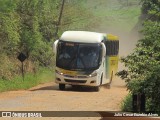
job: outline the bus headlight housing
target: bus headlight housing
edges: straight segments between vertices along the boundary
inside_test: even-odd
[[[93,77],[97,76],[97,71],[94,71],[93,73],[89,75],[89,77]]]
[[[58,74],[63,75],[63,73],[58,71],[59,70],[54,71]]]

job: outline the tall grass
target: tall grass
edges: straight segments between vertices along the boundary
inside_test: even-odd
[[[22,90],[28,89],[39,84],[52,81],[53,79],[54,81],[53,70],[47,69],[43,69],[45,68],[41,69],[40,70],[40,71],[35,74],[30,74],[32,73],[25,74],[24,81],[22,77],[23,76],[18,76],[14,78],[11,80],[0,80],[0,92],[15,90],[20,90],[24,89]]]

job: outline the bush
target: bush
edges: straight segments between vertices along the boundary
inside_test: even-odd
[[[127,112],[133,111],[132,106],[132,94],[130,92],[124,99],[121,104],[121,110]]]
[[[158,1],[154,2],[149,0],[143,0],[144,2],[143,6],[147,8],[147,14],[152,16],[152,19],[144,22],[142,32],[144,36],[143,39],[139,40],[135,49],[131,54],[126,57],[121,59],[122,61],[128,69],[126,70],[120,71],[118,74],[121,78],[126,80],[127,84],[127,88],[129,89],[132,94],[143,93],[145,94],[147,100],[146,105],[147,111],[159,112],[160,110],[160,88],[159,90],[160,82],[160,33],[160,21],[159,23],[160,18],[159,14],[156,14],[160,12],[155,10],[158,10],[156,9],[160,5]],[[146,3],[150,5],[148,6],[146,7]],[[153,7],[153,6],[157,6],[157,7]]]

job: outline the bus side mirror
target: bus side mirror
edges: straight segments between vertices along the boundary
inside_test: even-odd
[[[106,48],[104,43],[102,43],[102,57],[105,57],[106,55]]]
[[[53,52],[55,55],[56,57],[57,51],[57,45],[59,41],[60,40],[56,40],[53,44]]]

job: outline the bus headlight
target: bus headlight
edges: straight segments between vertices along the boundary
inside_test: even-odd
[[[55,71],[56,73],[62,75],[63,75],[63,73],[56,70]]]
[[[89,77],[93,77],[97,76],[97,72],[96,71],[94,72],[93,73],[89,75]]]

